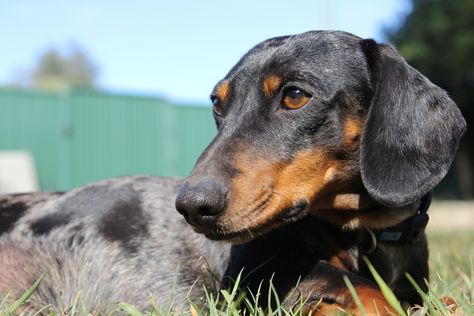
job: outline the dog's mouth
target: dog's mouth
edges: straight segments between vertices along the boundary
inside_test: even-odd
[[[226,229],[224,225],[217,224],[215,228],[211,230],[204,230],[198,227],[194,228],[196,232],[203,234],[209,239],[219,241],[225,241],[233,243],[245,243],[259,236],[264,235],[277,228],[286,224],[298,221],[307,215],[307,203],[302,202],[286,208],[281,211],[270,220],[263,223],[256,224],[252,224],[247,227],[239,227],[239,229]],[[259,223],[256,219],[253,223]],[[262,204],[267,206],[268,202]]]

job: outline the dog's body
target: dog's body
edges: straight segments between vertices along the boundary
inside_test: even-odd
[[[210,272],[214,273],[217,280],[223,277],[230,246],[213,242],[195,233],[174,208],[174,201],[179,185],[177,180],[154,177],[126,177],[97,183],[60,195],[23,195],[1,198],[1,222],[9,221],[9,225],[3,225],[0,253],[0,293],[13,290],[18,294],[25,290],[43,273],[48,273],[35,295],[39,302],[50,303],[61,308],[70,307],[78,291],[82,289],[82,299],[96,309],[111,307],[102,305],[119,301],[131,302],[143,309],[149,306],[149,293],[153,294],[160,306],[168,304],[173,296],[176,302],[184,302],[187,295],[195,299],[202,299],[202,280],[211,285]],[[201,278],[194,287],[193,294],[191,285]]]
[[[202,284],[212,289],[229,283],[244,267],[245,279],[241,285],[255,291],[261,280],[272,277],[278,293],[291,306],[299,296],[310,297],[306,305],[328,314],[342,308],[357,313],[357,309],[341,277],[346,274],[354,285],[367,311],[384,310],[388,305],[372,281],[362,258],[365,254],[401,299],[413,304],[421,300],[403,275],[409,272],[421,286],[428,275],[426,238],[411,228],[409,237],[401,243],[378,244],[377,231],[407,223],[420,222],[425,204],[422,199],[447,172],[466,124],[458,109],[445,93],[405,63],[393,48],[341,32],[310,32],[304,34],[267,40],[253,48],[217,86],[212,96],[218,134],[197,162],[192,174],[182,184],[178,194],[179,181],[153,177],[136,177],[117,179],[95,184],[61,195],[7,197],[0,201],[2,237],[0,248],[0,293],[10,288],[21,291],[45,270],[50,270],[37,296],[40,300],[58,305],[69,304],[79,289],[95,308],[106,302],[124,300],[145,308],[148,290],[162,304],[168,302],[173,286],[176,301],[182,301],[188,293],[195,300],[203,299]],[[287,297],[300,276],[301,281],[295,296]],[[209,239],[234,241],[235,246]],[[184,219],[173,209],[176,194],[176,207]]]
[[[71,305],[80,289],[83,300],[96,309],[109,309],[111,303],[119,301],[131,302],[139,308],[147,309],[151,293],[159,306],[165,306],[172,301],[179,307],[189,300],[196,303],[204,301],[203,285],[212,290],[231,284],[243,269],[243,283],[255,293],[262,280],[266,280],[261,291],[266,292],[271,277],[280,298],[286,297],[301,277],[301,288],[317,285],[323,286],[315,294],[314,300],[323,298],[334,300],[333,293],[342,296],[338,300],[347,300],[348,296],[340,295],[345,289],[339,274],[341,269],[350,274],[354,273],[370,279],[370,275],[362,266],[361,257],[369,247],[365,233],[360,231],[343,232],[338,228],[314,218],[307,218],[274,231],[264,237],[259,237],[248,243],[232,246],[227,243],[212,241],[195,232],[175,210],[174,201],[181,181],[151,176],[137,176],[112,179],[96,183],[63,194],[45,193],[7,196],[0,199],[0,212],[2,227],[0,254],[0,293],[12,290],[17,294],[23,293],[42,273],[48,273],[33,297],[38,302],[48,303],[63,309]],[[415,245],[403,247],[402,264],[389,257],[399,247],[379,248],[369,256],[391,285],[401,282],[401,272],[417,266],[421,271],[412,271],[412,275],[421,282],[427,275],[427,254],[418,253],[426,250],[425,239],[421,238]],[[410,293],[402,298],[416,303],[418,297],[406,284],[399,288]],[[418,252],[416,256],[410,255],[410,251]]]

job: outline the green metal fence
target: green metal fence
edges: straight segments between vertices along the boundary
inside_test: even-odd
[[[42,190],[66,190],[88,182],[119,175],[136,174],[154,174],[168,176],[184,176],[191,170],[197,157],[214,136],[216,131],[209,107],[174,105],[160,98],[131,96],[84,91],[73,91],[61,94],[53,94],[34,92],[0,90],[0,150],[27,149],[34,155]]]
[[[210,107],[174,105],[160,98],[142,97],[84,91],[73,91],[61,94],[53,94],[0,89],[0,150],[26,149],[33,153],[42,190],[66,190],[93,181],[115,176],[133,174],[153,174],[167,176],[184,176],[189,173],[196,159],[216,133]],[[436,197],[449,198],[457,198],[461,197],[456,174],[453,169],[435,190]]]

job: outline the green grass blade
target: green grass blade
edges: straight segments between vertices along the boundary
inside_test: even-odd
[[[43,312],[52,307],[51,305],[48,305],[44,306],[31,316],[40,316],[45,314]],[[51,309],[50,314],[53,312]]]
[[[271,316],[273,315],[272,304],[272,292],[270,289],[267,294],[267,305],[268,303],[267,310],[267,314]],[[273,274],[271,278],[270,281],[273,277]]]
[[[370,262],[367,257],[363,256],[365,257],[363,258],[367,265],[371,273],[379,287],[383,295],[392,308],[394,308],[397,313],[402,316],[407,316],[406,312],[405,311],[396,297],[389,287],[375,269]]]
[[[261,289],[263,282],[264,281],[261,281],[257,290],[255,295],[252,291],[248,291],[247,295],[244,299],[243,303],[244,308],[248,311],[248,315],[254,316],[259,315],[260,315],[261,310],[260,312],[259,300],[261,293]]]
[[[82,301],[81,307],[82,311],[83,316],[84,315],[88,315],[89,313],[89,306],[85,303],[87,302]]]
[[[7,302],[10,298],[12,295],[12,291],[9,291],[4,297],[0,304],[0,307],[3,311],[3,307],[7,304]]]
[[[282,312],[281,303],[277,292],[276,289],[273,284],[273,275],[269,282],[269,291],[274,298],[276,306],[277,306],[276,315],[281,316],[282,316]]]
[[[71,308],[70,314],[68,315],[73,316],[77,315],[76,314],[76,311],[80,295],[81,295],[81,293],[79,290],[78,292],[74,299],[73,304]]]
[[[240,303],[238,301],[242,299],[240,295],[239,300],[234,299],[237,297],[237,296],[241,279],[241,277],[243,270],[238,274],[238,275],[233,287],[230,293],[226,290],[221,290],[221,293],[226,303],[226,307],[225,315],[233,315],[237,313],[237,307]]]
[[[219,311],[217,307],[218,302],[218,298],[216,299],[214,299],[214,297],[211,292],[210,294],[206,287],[204,287],[205,294],[207,306],[208,306],[208,313],[205,314],[211,316],[215,316],[219,315]]]
[[[10,306],[6,312],[6,316],[14,315],[18,308],[24,304],[31,296],[36,290],[39,286],[44,278],[46,274],[42,274],[34,284],[16,301]]]
[[[345,274],[343,277],[344,282],[349,290],[349,291],[355,302],[361,315],[366,316],[367,314],[365,309],[355,289],[349,279]]]
[[[436,309],[433,308],[433,304],[430,303],[430,299],[427,294],[426,294],[412,277],[407,272],[405,275],[406,277],[421,297],[423,301],[425,306],[428,310],[429,314],[433,314],[433,315],[437,314]]]
[[[435,293],[436,291],[430,287],[429,290],[428,295],[424,293],[424,292],[416,282],[409,274],[404,274],[412,285],[413,285],[417,292],[422,298],[424,302],[424,305],[428,308],[429,314],[438,315],[443,314],[441,315],[447,316],[451,315],[451,313],[446,305]]]
[[[119,303],[119,306],[122,311],[132,316],[144,316],[144,314],[143,314],[135,307],[126,303]]]

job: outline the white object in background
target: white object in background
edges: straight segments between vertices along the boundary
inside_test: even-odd
[[[38,179],[33,157],[29,151],[0,151],[0,194],[11,193],[20,193],[37,191],[39,190]]]

